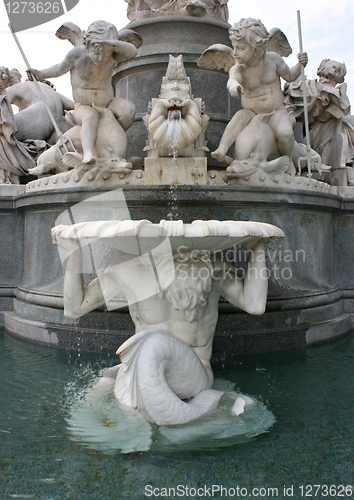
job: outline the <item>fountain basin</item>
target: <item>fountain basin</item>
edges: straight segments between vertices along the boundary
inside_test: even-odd
[[[93,379],[117,362],[106,354],[65,351],[25,342],[0,330],[0,369],[3,382],[0,397],[1,461],[4,472],[0,477],[0,488],[7,497],[64,498],[68,497],[89,499],[93,493],[100,498],[115,498],[119,487],[119,499],[139,498],[151,488],[193,487],[210,488],[214,485],[222,485],[228,489],[239,485],[250,493],[254,487],[277,488],[281,499],[284,486],[294,485],[294,498],[300,498],[299,484],[317,484],[323,476],[330,485],[352,485],[354,439],[351,431],[354,395],[354,344],[352,336],[321,346],[289,352],[252,356],[235,356],[224,358],[214,358],[213,367],[216,378],[224,378],[251,394],[262,394],[262,399],[276,416],[277,421],[270,432],[233,447],[221,449],[200,449],[194,450],[172,447],[168,450],[123,455],[114,450],[114,444],[103,440],[117,428],[107,414],[101,421],[100,431],[85,444],[74,442],[68,427],[69,407],[74,408],[79,393],[83,394],[92,384]]]

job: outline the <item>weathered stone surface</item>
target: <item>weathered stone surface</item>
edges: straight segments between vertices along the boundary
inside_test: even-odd
[[[192,185],[196,184],[203,185],[207,185],[207,159],[194,157],[190,158],[187,157],[183,158],[145,158],[144,164],[145,172],[145,184],[163,184],[174,185],[179,184]]]
[[[0,300],[0,325],[4,325],[4,320],[3,316],[5,311],[11,311],[12,307],[13,293],[22,278],[23,268],[24,251],[23,230],[24,220],[23,216],[17,213],[14,207],[14,201],[13,197],[3,195],[0,199]],[[13,191],[18,188],[16,185],[2,185],[6,192]]]

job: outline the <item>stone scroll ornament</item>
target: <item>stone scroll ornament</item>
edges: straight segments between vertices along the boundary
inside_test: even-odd
[[[151,446],[154,429],[159,426],[158,434],[167,437],[168,441],[204,438],[215,444],[222,444],[225,437],[234,439],[241,434],[255,435],[266,430],[274,421],[272,414],[255,399],[226,389],[224,385],[215,385],[210,362],[220,296],[250,314],[259,315],[265,311],[267,292],[267,278],[264,245],[285,235],[279,228],[265,223],[235,221],[199,220],[187,225],[180,221],[161,221],[156,225],[146,220],[137,220],[85,222],[69,226],[59,225],[52,229],[53,242],[69,253],[64,282],[64,313],[67,317],[75,319],[103,305],[120,291],[126,295],[131,316],[137,332],[117,350],[122,363],[107,373],[87,396],[86,403],[72,414],[69,424],[79,440],[88,439],[93,431],[97,443],[100,424],[93,430],[88,423],[100,417],[92,415],[92,398],[103,401],[116,396],[115,415],[108,418],[114,426],[111,437],[123,451],[147,450]],[[108,265],[102,274],[86,286],[81,276],[85,243],[88,239],[106,243],[123,252],[122,257]],[[234,267],[220,258],[220,252],[238,244],[246,245],[248,271],[244,280],[238,278]],[[145,433],[137,441],[137,426]],[[167,428],[171,426],[182,426],[179,431]],[[258,430],[250,430],[254,423]]]
[[[293,129],[295,125],[295,118],[287,113],[280,83],[280,76],[287,81],[293,81],[300,75],[301,65],[307,64],[307,53],[298,54],[299,63],[290,69],[282,58],[291,54],[292,50],[284,33],[276,27],[268,32],[259,19],[242,19],[229,30],[233,48],[220,44],[211,45],[201,56],[198,61],[198,66],[208,70],[221,69],[229,73],[228,90],[233,97],[241,96],[242,110],[238,111],[226,128],[220,142],[218,149],[212,153],[213,157],[227,165],[226,175],[230,178],[248,178],[259,171],[264,175],[272,178],[276,175],[285,173],[294,176],[296,172],[294,164],[298,164],[298,158],[304,156],[305,152],[301,145],[295,142]],[[321,163],[318,153],[311,152],[319,160],[315,163],[319,171],[325,168]],[[227,157],[227,152],[232,145],[234,149],[234,158]],[[254,97],[256,90],[258,97]]]

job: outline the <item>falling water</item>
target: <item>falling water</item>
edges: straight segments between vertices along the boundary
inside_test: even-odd
[[[173,163],[177,160],[182,129],[181,124],[181,108],[174,106],[168,110],[168,126],[169,146],[172,151],[172,155]],[[170,189],[170,211],[167,215],[167,220],[178,220],[179,215],[177,203],[177,195],[174,189],[175,186],[171,184]],[[178,165],[175,163],[175,168]]]
[[[171,107],[168,111],[168,128],[169,146],[172,151],[173,160],[176,160],[178,153],[178,148],[180,140],[182,130],[181,123],[181,108],[175,107]]]
[[[169,189],[170,191],[168,206],[169,206],[170,210],[167,215],[167,220],[179,220],[180,212],[179,214],[178,203],[178,196],[176,190],[176,186],[171,184]]]

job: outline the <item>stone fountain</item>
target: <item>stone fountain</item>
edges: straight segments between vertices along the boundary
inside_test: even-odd
[[[95,105],[74,94],[75,105],[83,111],[68,115],[70,129],[63,133],[68,152],[58,144],[42,154],[31,173],[40,176],[19,187],[0,186],[1,219],[6,237],[1,240],[1,308],[7,330],[23,338],[63,348],[113,352],[134,334],[134,325],[129,315],[127,300],[121,295],[76,319],[65,316],[63,292],[64,273],[59,253],[52,243],[50,232],[54,225],[119,220],[150,220],[155,225],[168,218],[188,225],[197,220],[262,222],[281,228],[286,235],[281,241],[268,243],[265,253],[270,276],[266,313],[255,318],[221,298],[213,345],[214,354],[267,352],[310,345],[343,335],[351,329],[354,297],[351,273],[353,238],[351,232],[353,188],[337,179],[350,179],[349,155],[338,155],[347,162],[337,163],[335,176],[313,148],[313,154],[319,168],[310,179],[306,174],[306,164],[301,175],[292,168],[304,154],[300,120],[292,133],[291,154],[279,150],[279,138],[274,133],[273,114],[283,114],[283,107],[256,113],[242,131],[233,138],[222,165],[220,147],[227,125],[241,108],[240,100],[233,98],[228,89],[240,62],[234,55],[241,27],[237,25],[230,40],[225,16],[210,7],[208,0],[206,9],[194,4],[181,7],[176,3],[140,11],[135,2],[130,3],[130,24],[120,31],[93,23],[86,34],[69,23],[58,31],[58,36],[71,40],[75,50],[89,66],[101,56],[97,48],[104,38],[110,43],[102,62],[111,82]],[[99,246],[93,259],[83,278],[90,281],[115,258],[116,248]],[[264,43],[262,57],[283,58],[286,54],[276,53],[280,46],[290,51],[278,29]],[[89,155],[85,154],[83,129],[86,116],[94,120],[97,143]],[[239,247],[233,244],[225,247],[225,260],[233,263],[241,274],[245,267]],[[58,77],[58,68],[54,66],[36,73],[41,78]],[[247,141],[255,131],[260,134],[257,143]],[[9,108],[5,88],[1,101]],[[80,68],[68,65],[68,71],[81,72]],[[224,66],[220,68],[220,53],[224,55]],[[88,34],[89,45],[85,45],[82,38]],[[104,77],[96,67],[98,81]],[[22,148],[15,141],[10,148]]]
[[[158,224],[142,221],[99,221],[57,226],[52,230],[53,242],[68,252],[64,285],[64,315],[75,319],[110,301],[121,290],[128,301],[130,314],[135,325],[135,334],[117,349],[122,363],[108,372],[86,396],[87,407],[75,412],[69,420],[78,440],[90,443],[90,429],[84,426],[94,398],[103,399],[113,391],[118,401],[117,412],[113,420],[115,426],[125,422],[124,438],[116,428],[115,446],[125,452],[147,450],[151,444],[152,427],[145,422],[160,426],[183,425],[206,416],[211,420],[202,433],[192,427],[189,431],[189,440],[214,439],[214,445],[220,444],[218,437],[238,438],[244,434],[264,432],[274,421],[271,413],[249,396],[213,388],[214,379],[210,362],[220,295],[246,312],[255,315],[264,313],[266,302],[268,281],[264,247],[266,243],[285,235],[280,229],[265,223],[226,221],[195,221],[191,224],[185,224],[181,221],[162,221]],[[81,242],[103,241],[120,250],[122,255],[109,264],[102,274],[86,285],[83,279],[83,260]],[[223,260],[222,252],[232,245],[246,245],[248,256],[247,268],[244,280],[238,278],[234,266]],[[251,416],[250,424],[241,430],[237,418],[246,411],[249,405],[258,410],[254,428],[255,414]],[[166,428],[161,432],[170,442],[183,441],[184,427],[174,438]],[[144,431],[136,436],[136,430],[140,425]],[[96,423],[104,420],[102,414]],[[104,396],[100,393],[103,384]]]

